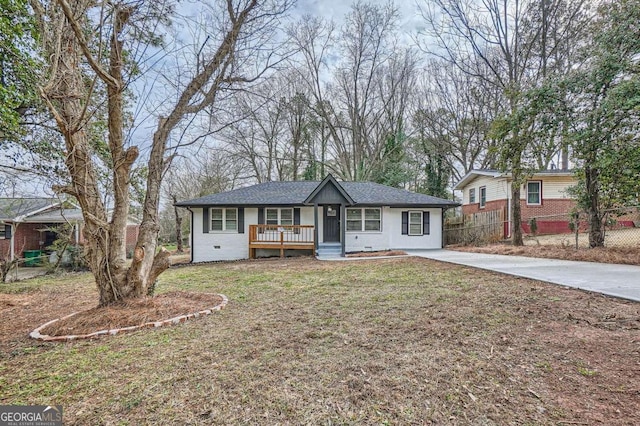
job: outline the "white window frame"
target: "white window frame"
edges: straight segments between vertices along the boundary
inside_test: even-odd
[[[294,208],[290,207],[285,208],[269,207],[264,208],[264,216],[265,224],[269,225],[278,226],[285,226],[294,225],[295,220],[294,213]],[[286,211],[284,210],[291,211],[291,216],[290,223],[282,224],[282,211]],[[269,210],[274,211],[274,209],[277,213],[277,223],[269,223],[268,214]]]
[[[6,237],[6,225],[4,224],[0,224],[0,240],[8,239]]]
[[[476,193],[475,188],[470,188],[469,191],[469,204],[475,204],[476,202]]]
[[[538,206],[542,205],[542,181],[538,180],[536,181],[527,181],[526,184],[526,203],[527,205]],[[538,186],[538,193],[537,191],[538,198],[538,202],[530,202],[529,199],[529,184],[537,184]]]
[[[486,186],[483,186],[479,188],[479,207],[481,208],[485,208],[486,204]]]
[[[345,219],[347,224],[346,232],[357,232],[378,233],[382,232],[382,208],[376,207],[364,207],[360,208],[347,208],[345,212],[347,218]],[[375,210],[379,212],[379,219],[366,219],[366,210]],[[366,221],[377,221],[379,225],[377,230],[366,230]],[[347,219],[349,216],[349,211],[359,211],[360,215],[359,219]],[[354,223],[359,221],[360,227],[356,230],[349,230],[349,222]]]
[[[423,222],[424,218],[423,217],[424,212],[422,211],[408,211],[408,227],[407,232],[409,236],[415,236],[424,235]],[[412,232],[412,216],[416,214],[419,214],[419,222],[420,232],[418,233]]]
[[[238,232],[238,225],[239,227],[238,218],[238,208],[228,208],[214,207],[210,208],[209,217],[209,226],[210,224],[209,232]],[[214,229],[213,223],[214,223],[214,216],[213,211],[216,210],[222,210],[222,229]],[[235,221],[235,229],[227,229],[227,211],[235,211],[235,219],[228,219]],[[221,219],[215,219],[217,222]]]

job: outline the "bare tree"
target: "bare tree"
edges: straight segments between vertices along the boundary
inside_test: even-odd
[[[232,189],[238,184],[242,173],[242,165],[235,163],[227,153],[220,149],[216,148],[207,149],[203,148],[195,155],[176,159],[163,180],[163,194],[165,199],[171,200],[174,204],[179,200],[195,198]],[[167,206],[164,213],[165,220],[161,218],[161,232],[164,239],[174,240],[169,234],[173,234],[176,240],[178,253],[183,251],[183,229],[186,225],[184,221],[186,213],[183,209]],[[171,223],[165,219],[171,215],[166,212],[171,212],[173,217]]]
[[[127,267],[125,259],[126,222],[130,206],[129,183],[132,167],[139,155],[139,147],[125,145],[124,131],[125,121],[124,93],[135,70],[135,60],[128,53],[139,52],[133,43],[151,44],[159,39],[154,32],[160,17],[171,14],[167,3],[141,1],[136,3],[53,0],[45,1],[31,0],[32,5],[41,28],[46,74],[39,92],[64,136],[66,148],[66,164],[71,177],[71,184],[57,189],[74,196],[82,208],[85,223],[86,257],[99,291],[100,306],[125,298],[145,296],[152,289],[157,278],[169,265],[167,251],[156,252],[158,230],[158,212],[163,174],[172,157],[166,157],[167,142],[172,132],[188,118],[199,114],[215,103],[220,93],[236,85],[257,79],[272,63],[252,60],[252,54],[258,54],[269,38],[279,17],[290,5],[286,0],[261,3],[256,0],[229,0],[216,6],[215,46],[204,54],[200,66],[183,81],[176,82],[177,96],[165,115],[160,118],[153,134],[147,165],[146,192],[139,235],[131,265]],[[101,195],[87,127],[92,117],[91,99],[100,95],[99,86],[105,87],[108,116],[108,151],[110,155],[113,187],[113,208],[110,216]],[[252,73],[247,66],[254,65]]]
[[[490,134],[490,124],[497,117],[501,110],[499,105],[501,97],[493,90],[449,63],[444,61],[432,60],[427,63],[421,85],[418,86],[419,96],[415,104],[413,115],[413,123],[416,138],[420,141],[432,140],[435,150],[445,154],[444,158],[456,180],[459,180],[472,169],[495,167],[494,141]]]
[[[532,145],[536,126],[535,120],[518,120],[520,104],[527,89],[532,87],[544,76],[552,58],[561,50],[551,42],[561,42],[561,37],[550,37],[551,30],[550,19],[552,10],[562,11],[565,16],[573,17],[582,7],[582,3],[568,4],[562,0],[537,2],[526,0],[482,1],[478,3],[472,0],[435,0],[423,3],[422,14],[427,24],[427,36],[422,45],[427,52],[452,64],[468,75],[501,92],[505,107],[503,113],[506,118],[496,133],[501,136],[500,153],[502,167],[510,171],[512,180],[511,191],[512,238],[514,245],[522,245],[520,190],[529,168],[535,168],[535,163],[530,156],[525,156]],[[556,22],[574,25],[569,19]],[[555,28],[555,33],[560,34],[563,28]]]
[[[337,33],[333,24],[316,18],[306,17],[289,31],[296,45],[301,51],[296,68],[313,99],[312,107],[329,136],[327,167],[343,179],[354,180],[370,179],[381,166],[389,138],[404,133],[405,113],[416,68],[416,59],[411,51],[398,48],[396,41],[397,10],[391,3],[383,6],[357,2],[346,17],[344,27]],[[327,83],[327,75],[333,76]],[[335,56],[341,57],[336,62]]]

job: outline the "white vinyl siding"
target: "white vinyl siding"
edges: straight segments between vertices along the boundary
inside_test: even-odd
[[[573,198],[569,193],[568,188],[576,184],[575,178],[571,176],[542,176],[538,179],[538,175],[533,178],[542,183],[540,197],[541,202],[552,199],[569,199]],[[526,184],[522,186],[521,195],[521,199],[528,201],[528,185]]]
[[[382,228],[381,223],[381,208],[348,208],[346,212],[346,219],[347,225],[346,230],[352,232],[359,232],[363,231],[368,232],[380,232]]]
[[[485,176],[480,176],[469,183],[469,185],[465,186],[463,194],[463,204],[479,204],[479,187],[485,187],[485,203],[492,201],[510,198],[510,186],[508,183],[506,178],[497,178]],[[470,200],[471,192],[470,194],[470,189],[474,189],[475,202]],[[522,190],[521,193],[523,198],[526,191]]]

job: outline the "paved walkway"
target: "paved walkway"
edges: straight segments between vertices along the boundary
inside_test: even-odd
[[[19,281],[45,275],[48,269],[44,267],[19,267],[17,271],[14,269],[10,271],[7,278],[7,282]]]
[[[526,257],[463,252],[444,250],[406,250],[410,254],[430,259],[463,265],[553,283],[640,302],[640,266],[597,263]]]

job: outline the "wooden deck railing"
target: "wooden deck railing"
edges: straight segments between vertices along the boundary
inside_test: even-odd
[[[280,249],[280,257],[284,257],[284,249],[312,250],[315,248],[314,233],[314,226],[310,225],[249,225],[249,252],[250,258],[255,258],[255,249]]]

